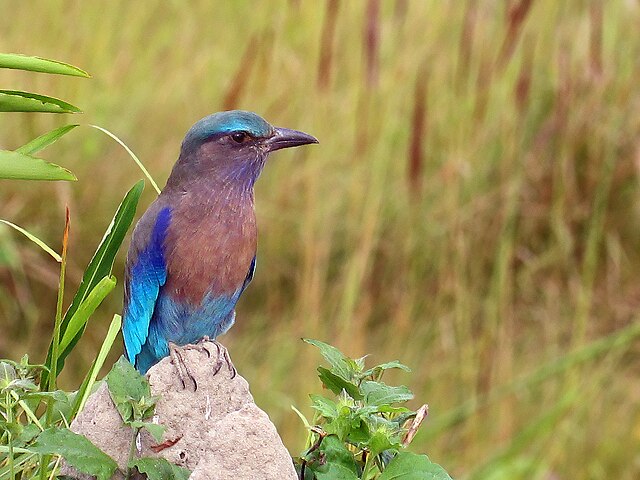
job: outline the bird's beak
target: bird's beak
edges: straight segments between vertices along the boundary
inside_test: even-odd
[[[274,128],[274,133],[271,137],[267,139],[265,143],[269,152],[275,151],[280,149],[315,143],[319,143],[316,138],[303,132],[285,128],[279,128]]]

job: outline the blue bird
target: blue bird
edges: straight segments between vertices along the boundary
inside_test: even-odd
[[[184,138],[179,157],[162,192],[140,219],[134,230],[126,262],[123,331],[126,358],[143,374],[161,359],[171,354],[184,385],[184,379],[174,347],[196,343],[203,339],[214,339],[228,330],[234,324],[236,303],[253,277],[256,264],[257,230],[254,206],[254,185],[270,153],[276,150],[318,142],[316,138],[300,131],[274,127],[255,113],[243,111],[224,111],[207,116],[193,125]]]

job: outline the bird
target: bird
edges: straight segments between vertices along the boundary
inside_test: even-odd
[[[141,217],[134,229],[126,260],[124,289],[123,332],[125,356],[142,375],[167,355],[175,363],[184,387],[185,383],[184,361],[178,354],[177,346],[195,345],[204,340],[213,340],[229,330],[235,321],[235,306],[252,279],[256,268],[257,229],[254,205],[254,186],[270,154],[274,151],[319,142],[316,138],[304,132],[273,126],[257,114],[249,111],[233,110],[214,113],[199,120],[188,130],[182,143],[179,156],[162,191]]]

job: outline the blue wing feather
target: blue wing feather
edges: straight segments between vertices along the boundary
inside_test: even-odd
[[[167,276],[163,245],[171,219],[171,211],[169,207],[165,207],[157,215],[148,243],[139,253],[137,257],[129,267],[125,287],[125,301],[123,329],[126,356],[132,363],[136,364],[136,359],[147,339],[149,332],[149,327],[161,286],[165,284]]]

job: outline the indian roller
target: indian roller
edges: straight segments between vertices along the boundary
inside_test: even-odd
[[[126,261],[123,330],[126,358],[143,374],[161,359],[170,355],[174,361],[175,346],[194,344],[204,339],[214,339],[228,330],[234,324],[236,303],[254,275],[256,264],[257,230],[254,206],[254,185],[270,153],[280,149],[319,142],[313,136],[291,129],[274,127],[255,113],[244,111],[224,111],[207,116],[194,124],[184,137],[179,157],[161,193],[139,220],[134,230]],[[184,378],[180,366],[175,364],[184,383]]]

